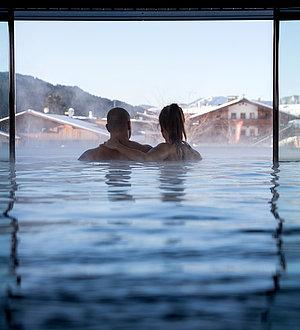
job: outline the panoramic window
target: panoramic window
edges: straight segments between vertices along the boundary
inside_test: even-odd
[[[254,15],[272,18],[275,11],[263,8],[173,10],[90,9],[52,8],[20,8],[8,14],[15,27],[16,93],[16,162],[1,162],[0,176],[1,236],[0,329],[96,329],[102,326],[108,329],[247,329],[296,328],[299,323],[299,261],[295,256],[299,248],[298,198],[300,191],[297,163],[277,165],[277,145],[273,148],[275,162],[271,162],[273,141],[273,25],[276,21],[253,21]],[[282,159],[296,159],[298,135],[297,108],[298,50],[295,23],[286,25],[282,35],[281,56],[280,150]],[[8,67],[8,38],[7,23],[0,25],[1,159],[8,159],[9,124],[8,97],[9,84]],[[226,17],[225,21],[197,21],[197,15],[203,19]],[[28,21],[13,21],[12,13],[16,18],[25,17]],[[175,21],[181,15],[192,21]],[[287,42],[292,29],[296,38]],[[61,21],[65,19],[83,19],[87,21]],[[88,21],[101,16],[105,21]],[[141,21],[131,21],[134,14]],[[186,130],[188,144],[183,142]],[[33,21],[39,17],[44,21]]]
[[[106,117],[108,110],[114,107],[123,107],[131,114],[132,140],[153,145],[163,141],[158,122],[158,116],[163,107],[176,102],[182,109],[185,115],[188,142],[196,148],[206,145],[220,145],[235,146],[244,145],[267,148],[271,156],[272,141],[272,25],[270,21],[203,22],[198,21],[112,22],[26,22],[18,21],[16,25],[16,39],[17,103],[16,130],[20,138],[19,151],[35,148],[43,153],[45,144],[49,145],[47,153],[55,149],[79,153],[88,147],[94,147],[107,140]],[[260,133],[260,126],[265,128],[264,134],[257,134],[254,140],[252,134],[246,134],[246,121],[249,117],[255,120],[253,127]],[[270,119],[267,123],[260,117],[255,117],[250,113],[269,114]]]
[[[300,66],[299,62],[300,48],[299,43],[300,25],[300,21],[289,21],[285,22],[281,22],[280,25],[280,67],[280,103],[279,107],[280,113],[279,138],[279,159],[285,161],[296,160],[300,160]]]

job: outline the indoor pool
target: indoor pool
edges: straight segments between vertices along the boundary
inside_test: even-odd
[[[55,329],[176,329],[300,329],[300,163],[281,163],[279,168],[272,168],[271,149],[229,148],[200,148],[204,160],[198,163],[143,163],[131,162],[81,163],[71,153],[57,156],[20,153],[14,172],[7,163],[0,163],[0,203],[3,214],[0,218],[0,289],[1,301],[0,328],[32,330]]]

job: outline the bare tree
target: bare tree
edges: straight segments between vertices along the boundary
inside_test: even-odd
[[[191,143],[210,142],[220,141],[224,141],[224,137],[228,141],[228,119],[223,117],[218,117],[212,116],[208,113],[202,115],[195,118],[189,115],[186,116],[186,129],[188,138]]]
[[[52,113],[60,114],[64,114],[65,110],[66,110],[67,106],[60,95],[56,93],[49,93],[46,97],[44,103],[44,107],[45,107],[49,108]]]

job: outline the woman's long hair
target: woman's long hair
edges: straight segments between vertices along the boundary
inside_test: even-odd
[[[178,106],[178,104],[174,103],[170,105],[163,108],[159,116],[159,121],[161,128],[168,132],[169,136],[170,144],[179,143],[183,140],[183,137],[186,141],[186,134],[184,125],[185,119],[184,114],[181,107]]]

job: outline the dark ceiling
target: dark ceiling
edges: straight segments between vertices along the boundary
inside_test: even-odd
[[[15,19],[20,20],[25,19],[32,20],[69,20],[87,20],[134,19],[145,20],[158,19],[162,20],[167,19],[272,19],[274,15],[279,15],[281,19],[299,19],[300,7],[300,0],[242,0],[238,1],[234,0],[208,0],[194,1],[186,0],[181,2],[177,1],[167,1],[163,0],[159,1],[159,5],[155,5],[155,1],[149,1],[145,0],[141,1],[109,1],[105,0],[101,1],[94,1],[88,0],[82,1],[76,0],[70,1],[66,0],[56,1],[58,0],[49,1],[45,0],[41,2],[42,6],[38,7],[36,1],[28,1],[24,2],[11,0],[2,0],[0,4],[0,15],[4,16],[13,13]]]

